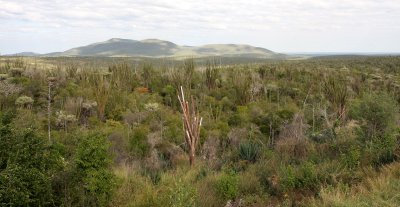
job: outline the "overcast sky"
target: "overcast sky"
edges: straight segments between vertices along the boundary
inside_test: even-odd
[[[27,51],[31,51],[43,53],[68,50],[73,47],[85,45],[114,38],[142,39],[153,38],[168,40],[181,45],[198,45],[214,43],[242,43],[263,47],[279,52],[400,52],[400,0],[241,0],[164,0],[98,0],[94,1],[72,0],[0,0],[0,54],[6,54]]]

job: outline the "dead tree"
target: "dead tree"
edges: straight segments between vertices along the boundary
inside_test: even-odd
[[[188,149],[190,166],[193,166],[195,161],[195,155],[196,147],[198,143],[200,135],[200,129],[202,121],[202,119],[199,114],[196,110],[196,105],[194,101],[193,97],[191,97],[191,103],[185,100],[184,92],[182,86],[180,88],[180,94],[178,94],[178,98],[182,109],[182,113],[183,126],[185,134],[185,141],[187,145]]]

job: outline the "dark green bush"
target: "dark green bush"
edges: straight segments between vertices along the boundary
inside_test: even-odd
[[[115,184],[115,178],[110,168],[111,158],[108,152],[109,145],[110,145],[106,137],[100,134],[91,134],[81,139],[80,143],[79,143],[75,160],[76,166],[76,171],[79,177],[78,179],[84,190],[85,194],[83,205],[86,206],[107,206],[113,193],[113,191]]]
[[[53,191],[51,184],[52,180],[56,173],[62,169],[62,165],[61,156],[52,148],[48,146],[47,139],[43,137],[33,129],[17,129],[10,123],[11,117],[7,114],[1,116],[0,131],[0,202],[2,206],[51,206],[57,198]]]

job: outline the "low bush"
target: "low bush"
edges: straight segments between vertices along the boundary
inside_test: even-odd
[[[222,198],[226,200],[231,200],[235,199],[238,195],[239,191],[238,179],[237,175],[236,175],[232,173],[226,173],[222,175],[218,178],[218,179],[215,186],[217,194]]]
[[[143,158],[148,152],[150,148],[149,144],[147,142],[147,136],[149,132],[149,128],[145,126],[141,126],[133,129],[132,133],[129,138],[129,150],[132,156],[139,158]]]

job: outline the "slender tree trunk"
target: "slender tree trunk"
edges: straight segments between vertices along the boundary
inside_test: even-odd
[[[190,149],[189,156],[189,160],[191,168],[193,165],[194,167],[195,161],[195,152],[191,150]]]

